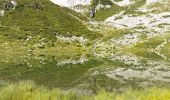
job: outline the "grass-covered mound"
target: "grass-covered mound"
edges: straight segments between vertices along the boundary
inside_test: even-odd
[[[112,93],[102,91],[97,94],[98,95],[93,96],[77,95],[76,93],[67,91],[62,91],[58,89],[55,89],[51,90],[44,87],[39,87],[34,84],[34,83],[26,81],[27,82],[22,82],[14,84],[10,84],[3,86],[1,86],[0,91],[0,100],[169,100],[170,98],[170,89],[155,88],[151,88],[135,91],[137,90],[127,90],[126,92],[118,94],[119,93],[111,92]]]
[[[87,20],[87,18],[78,13],[75,12],[66,8],[60,7],[52,3],[48,0],[40,0],[42,1],[36,0],[17,0],[17,5],[14,9],[6,10],[5,12],[5,16],[1,17],[0,18],[0,34],[2,35],[11,37],[16,38],[20,38],[24,39],[26,37],[30,35],[42,35],[42,37],[50,38],[55,38],[55,35],[74,36],[82,36],[86,38],[88,38],[92,40],[98,37],[93,31],[88,30],[86,26],[82,21],[83,20]],[[1,3],[1,8],[2,7],[3,3]]]

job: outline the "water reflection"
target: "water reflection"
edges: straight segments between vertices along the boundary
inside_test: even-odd
[[[18,54],[0,54],[0,81],[10,81],[31,80],[35,81],[37,84],[41,84],[45,85],[49,87],[57,87],[67,89],[74,88],[78,88],[89,89],[97,92],[97,89],[104,88],[108,90],[119,89],[130,87],[136,88],[137,87],[143,87],[153,85],[170,86],[166,84],[170,83],[170,68],[168,62],[160,59],[153,59],[142,57],[137,56],[133,54],[127,54],[118,52],[120,53],[111,53],[107,56],[97,57],[92,55],[86,54],[78,54],[71,57],[69,56],[61,56],[44,54],[38,55],[28,53]]]
[[[51,55],[26,55],[22,54],[20,55],[9,55],[11,56],[1,55],[0,58],[1,56],[0,63],[0,80],[9,81],[31,80],[32,80],[36,82],[36,83],[45,85],[50,87],[54,87],[69,88],[73,87],[82,82],[81,79],[88,71],[89,69],[94,68],[94,67],[99,65],[96,60],[88,60],[86,57],[86,55],[78,55],[74,58],[72,59],[68,57],[59,59],[57,55],[49,56]],[[65,61],[70,61],[67,63],[62,63]]]

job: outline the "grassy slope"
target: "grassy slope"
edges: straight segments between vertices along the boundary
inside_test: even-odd
[[[99,92],[99,94],[95,96],[88,96],[76,95],[76,93],[70,91],[70,92],[63,91],[56,89],[50,90],[44,87],[37,87],[34,83],[30,82],[22,82],[20,83],[15,84],[11,84],[4,86],[3,85],[0,89],[0,99],[3,100],[114,100],[112,99],[117,100],[169,100],[170,98],[170,91],[169,89],[155,88],[151,88],[143,90],[137,90],[139,91],[129,89],[125,92],[120,94],[118,92],[118,94],[114,92],[109,93],[104,91]]]
[[[135,9],[145,4],[146,0],[137,0],[139,1],[135,0],[133,0],[137,3],[128,6],[124,6],[122,7],[115,4],[107,3],[109,0],[102,0],[101,4],[107,5],[107,4],[111,5],[111,8],[107,9],[102,9],[98,11],[97,12],[95,17],[94,18],[95,20],[102,21],[115,14],[119,13],[121,11],[125,11],[125,13],[132,13],[134,9]],[[119,1],[121,0],[117,0],[117,2]]]
[[[29,53],[24,51],[32,50],[37,55],[47,54],[51,55],[61,54],[57,56],[63,57],[63,55],[68,56],[76,55],[80,53],[84,52],[85,48],[80,45],[80,43],[75,41],[70,43],[58,40],[57,40],[56,36],[60,35],[68,37],[75,36],[82,36],[90,41],[94,40],[102,35],[90,30],[87,27],[83,22],[88,20],[87,19],[86,17],[78,13],[67,8],[60,7],[52,3],[48,0],[17,0],[18,4],[16,8],[11,10],[6,11],[5,15],[4,17],[0,17],[0,50],[2,52],[6,52],[3,54],[13,55],[11,54],[24,53]],[[32,5],[36,5],[34,4],[39,3],[43,4],[44,8],[40,10],[29,6]],[[32,37],[31,39],[27,40],[29,38],[27,37]],[[45,45],[40,46],[38,46],[42,44],[42,43]],[[42,48],[38,47],[43,47],[43,50]]]
[[[4,17],[0,17],[0,57],[3,58],[0,62],[9,61],[12,66],[17,66],[17,68],[9,66],[14,69],[10,70],[15,73],[19,72],[18,64],[19,62],[24,64],[23,66],[19,65],[21,69],[20,72],[22,73],[24,69],[27,65],[24,65],[29,61],[37,67],[41,65],[35,61],[33,61],[27,54],[32,54],[38,56],[42,55],[49,56],[58,60],[69,59],[74,58],[78,55],[82,55],[88,48],[82,47],[79,43],[75,41],[70,43],[69,42],[61,41],[56,39],[56,35],[62,35],[67,37],[76,36],[82,36],[86,38],[90,41],[95,39],[99,37],[99,35],[87,29],[86,25],[85,25],[79,20],[86,20],[86,17],[82,16],[82,15],[75,12],[66,8],[60,7],[52,3],[48,0],[17,0],[18,6],[14,9],[7,11]],[[40,82],[44,82],[45,76],[51,81],[56,80],[55,82],[62,78],[54,79],[49,79],[49,77],[54,76],[63,76],[63,71],[65,72],[65,74],[71,73],[71,74],[68,80],[67,74],[60,82],[62,85],[69,84],[74,78],[75,80],[81,76],[85,73],[89,66],[85,67],[81,70],[72,69],[66,72],[65,69],[59,71],[56,67],[56,63],[53,62],[56,69],[48,67],[52,65],[44,65],[48,70],[44,70],[43,67],[41,72],[44,71],[43,75],[38,79],[34,78]],[[41,10],[37,9],[27,6],[29,5],[37,3],[37,2],[41,2],[45,7]],[[36,70],[32,68],[30,77],[29,74],[25,74],[20,77],[25,79],[26,77],[30,78],[35,75],[33,74],[38,75],[37,72],[40,72],[38,68],[36,73]],[[0,63],[0,68],[2,72],[1,76],[5,77],[5,72],[9,78],[10,71],[3,70],[6,66]],[[38,45],[42,44],[42,43],[46,45],[40,48]],[[27,40],[30,35],[31,39]],[[27,51],[32,50],[31,53]],[[54,43],[54,46],[50,45]],[[27,58],[21,58],[25,56]],[[66,84],[62,84],[63,81]],[[52,74],[47,74],[48,72]],[[26,59],[26,61],[22,60]]]
[[[75,35],[76,36],[83,36],[92,40],[99,36],[95,35],[97,34],[92,34],[95,33],[87,29],[87,27],[81,22],[77,19],[74,17],[76,17],[82,20],[86,20],[86,18],[79,14],[66,8],[63,8],[55,5],[49,1],[47,0],[42,0],[41,2],[44,6],[43,10],[39,10],[31,7],[28,7],[28,5],[35,4],[39,0],[17,0],[18,2],[18,6],[13,10],[7,11],[5,16],[4,17],[0,17],[0,29],[1,35],[4,34],[2,35],[18,38],[25,38],[29,35],[37,35],[39,34],[43,36],[41,37],[48,37],[51,39],[55,37],[55,35],[61,34],[59,35],[71,36]]]
[[[10,46],[14,44],[18,45],[19,42],[23,42],[20,40],[25,40],[29,35],[37,37],[32,41],[31,40],[31,44],[37,41],[43,37],[47,38],[50,40],[55,40],[55,35],[61,35],[70,36],[74,35],[79,36],[84,36],[89,39],[92,40],[100,36],[95,34],[91,34],[94,32],[88,30],[85,25],[84,25],[79,21],[73,17],[69,14],[67,13],[70,13],[77,17],[81,19],[86,20],[84,17],[68,9],[59,7],[47,1],[41,1],[45,6],[44,10],[39,10],[27,7],[25,6],[31,2],[33,4],[33,0],[25,1],[27,0],[18,0],[19,2],[19,6],[14,10],[8,11],[6,16],[4,17],[0,17],[0,30],[1,34],[0,37],[0,41],[2,44],[5,40],[5,42],[9,42]],[[86,98],[86,100],[90,99],[91,100],[105,100],[106,98],[112,100],[113,98],[114,97],[119,99],[117,100],[125,100],[125,98],[131,100],[131,97],[135,99],[139,97],[139,93],[140,94],[141,100],[143,100],[143,98],[147,98],[148,100],[152,100],[152,98],[158,99],[157,98],[158,94],[162,93],[160,97],[161,100],[164,100],[169,99],[167,92],[169,93],[169,90],[165,90],[157,89],[150,89],[152,90],[145,90],[144,92],[132,91],[129,92],[121,95],[118,95],[115,97],[114,93],[109,93],[103,92],[98,95],[95,97],[90,98]],[[32,98],[41,98],[41,100],[47,100],[51,97],[64,99],[68,100],[72,99],[75,100],[75,98],[80,98],[75,96],[75,94],[62,95],[60,91],[56,90],[55,90],[51,92],[50,90],[42,88],[38,88],[38,90],[35,86],[35,91],[31,92],[31,94],[29,90],[29,95],[25,92],[26,94],[22,94],[22,95],[18,97],[24,100],[26,100],[25,99],[24,95],[30,96],[29,98],[28,96],[28,100],[35,100]],[[127,52],[132,52],[139,56],[143,56],[155,58],[157,57],[150,55],[148,55],[150,49],[154,49],[156,46],[160,45],[163,41],[163,39],[158,39],[156,38],[136,45],[134,48],[129,48],[124,51]],[[18,100],[17,96],[13,98],[13,95],[19,95],[20,93],[24,93],[17,89],[19,85],[13,85],[10,87],[1,88],[3,89],[0,93],[4,93],[4,97],[5,97],[5,93],[7,93],[7,99]],[[108,11],[104,10],[99,12],[97,17],[96,15],[96,20],[103,20],[114,13],[112,8]],[[63,43],[57,42],[56,46],[57,44],[60,48],[62,45],[66,46],[66,50],[62,48],[57,51],[60,53],[61,49],[64,55],[68,50],[74,50],[69,47],[77,48],[73,46],[67,46],[67,44]],[[163,53],[167,53],[167,54],[169,58],[169,42],[162,50]],[[110,39],[110,35],[111,34],[106,34],[104,38],[104,40],[106,40]],[[20,88],[24,90],[25,85],[23,83]],[[19,91],[15,94],[13,94],[15,89]],[[127,13],[131,13],[131,10],[127,10],[126,14]],[[79,49],[76,49],[72,52],[76,52],[80,50]],[[148,91],[149,91],[150,94],[146,96],[145,94],[148,94]],[[13,52],[14,48],[11,48],[12,53]],[[41,50],[37,50],[39,52],[43,52]],[[10,91],[12,87],[14,87],[12,91]],[[119,36],[121,34],[118,34],[118,38]],[[18,51],[16,47],[15,46],[17,52]],[[104,14],[104,13],[108,13],[109,14]],[[112,33],[111,37],[113,37]],[[117,10],[114,9],[116,12]],[[38,94],[39,96],[35,95]],[[1,47],[0,50],[2,50]]]

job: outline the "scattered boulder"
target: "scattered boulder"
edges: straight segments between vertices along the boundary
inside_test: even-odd
[[[4,6],[5,10],[9,10],[14,8],[14,5],[10,2],[8,2],[4,4]]]
[[[34,9],[41,10],[43,10],[44,6],[45,8],[44,4],[43,4],[40,2],[35,2],[28,5],[28,7],[30,7]]]
[[[0,10],[0,16],[4,16],[5,12],[4,10]]]
[[[107,5],[99,4],[96,6],[96,10],[103,10],[111,8],[111,5]]]
[[[90,11],[90,17],[93,18],[94,17],[96,12],[95,8],[92,8]]]
[[[76,5],[71,8],[72,9],[76,11],[77,12],[84,13],[88,11],[87,7],[89,6],[78,4],[80,5]]]
[[[16,5],[17,7],[17,2],[14,0],[10,0],[12,1],[6,1],[4,4],[4,9],[7,10],[15,9]]]

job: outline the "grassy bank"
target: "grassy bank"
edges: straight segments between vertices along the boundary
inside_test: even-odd
[[[85,96],[79,95],[79,96],[75,93],[74,92],[64,91],[57,89],[53,89],[51,90],[41,86],[36,86],[33,82],[27,81],[18,83],[13,84],[9,84],[4,86],[1,86],[0,91],[0,100],[169,100],[170,98],[170,89],[154,88],[150,88],[142,90],[138,90],[138,91],[130,89],[123,93],[119,94],[115,92],[110,93],[103,91],[99,92],[96,96]]]

